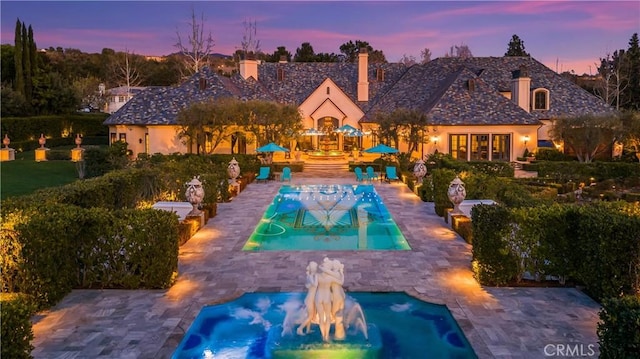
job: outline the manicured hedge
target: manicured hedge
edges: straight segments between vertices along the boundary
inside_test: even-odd
[[[3,139],[6,133],[12,142],[29,141],[37,140],[41,134],[54,139],[59,138],[69,138],[72,142],[76,134],[80,134],[83,136],[95,136],[108,137],[108,126],[102,124],[109,115],[102,113],[96,113],[94,114],[80,114],[64,115],[21,117],[11,117],[3,118],[0,124],[0,129]],[[51,139],[47,139],[48,144]]]
[[[617,359],[640,358],[640,295],[631,295],[626,297],[605,299],[603,302],[603,307],[600,313],[600,322],[598,323],[597,332],[599,338],[600,352],[600,358],[607,359]]]
[[[149,209],[111,211],[104,208],[82,208],[70,205],[54,204],[45,204],[3,218],[2,237],[4,245],[2,255],[3,263],[2,282],[3,290],[10,292],[22,292],[33,296],[40,309],[56,303],[74,288],[167,288],[171,283],[177,271],[178,243],[178,219],[174,213]]]
[[[7,293],[0,293],[0,316],[2,320],[0,327],[0,358],[13,358],[17,359],[26,358],[32,358],[31,353],[34,347],[30,344],[34,336],[30,319],[35,309],[29,297],[25,294]]]
[[[472,266],[475,278],[483,285],[505,285],[513,281],[519,275],[519,263],[520,259],[513,250],[510,240],[510,234],[512,230],[510,212],[506,207],[498,205],[485,205],[481,204],[472,207],[472,229],[473,233]]]
[[[583,284],[587,293],[597,300],[631,294],[640,293],[640,204],[598,202],[587,205],[563,205],[557,204],[535,208],[507,209],[501,206],[478,205],[472,209],[473,236],[474,240],[473,255],[474,272],[481,284],[498,285],[517,282],[527,273],[538,280],[547,276],[558,277],[561,281],[568,280]]]
[[[601,161],[589,163],[582,163],[575,161],[566,161],[562,162],[556,161],[538,161],[532,164],[526,165],[526,170],[534,171],[538,171],[538,177],[555,179],[565,182],[569,180],[588,183],[589,179],[594,178],[597,182],[608,179],[627,178],[636,178],[640,177],[640,166],[638,163],[616,162],[603,162]]]

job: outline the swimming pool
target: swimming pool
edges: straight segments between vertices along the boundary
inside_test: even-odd
[[[301,336],[287,330],[286,313],[290,308],[302,305],[305,293],[247,293],[232,302],[204,307],[197,316],[174,353],[171,359],[222,358],[425,358],[440,358],[473,359],[477,356],[452,314],[446,306],[421,301],[401,292],[374,293],[370,292],[348,292],[347,298],[362,307],[368,328],[368,338],[363,337],[363,332],[348,330],[346,340],[323,343],[317,326],[313,326],[310,334]]]
[[[411,250],[408,242],[394,221],[373,185],[304,185],[300,186],[284,185],[279,191],[242,249],[246,251],[277,250]]]

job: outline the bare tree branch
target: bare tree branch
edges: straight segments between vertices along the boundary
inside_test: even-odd
[[[181,53],[185,58],[184,64],[187,72],[186,76],[199,72],[202,68],[208,64],[209,55],[212,53],[212,50],[215,45],[211,32],[205,34],[204,26],[205,22],[204,14],[200,14],[202,15],[199,23],[196,17],[195,12],[192,8],[191,22],[189,22],[190,32],[185,42],[184,43],[183,38],[178,30],[176,30],[177,42],[174,46],[178,48]]]

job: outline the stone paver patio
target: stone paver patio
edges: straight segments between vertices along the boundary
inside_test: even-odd
[[[180,248],[179,276],[175,285],[167,290],[75,290],[56,306],[34,318],[34,358],[169,358],[202,307],[234,298],[246,292],[304,292],[305,268],[310,260],[318,261],[327,256],[338,259],[345,265],[345,291],[403,291],[423,300],[447,305],[480,358],[539,358],[557,354],[558,344],[597,348],[596,328],[600,306],[575,288],[490,288],[480,286],[473,278],[470,268],[471,248],[436,215],[432,204],[423,202],[400,183],[376,183],[375,187],[412,247],[412,251],[294,251],[242,252],[242,247],[281,185],[277,182],[251,184],[230,203],[219,204],[217,216]],[[354,175],[347,173],[335,173],[330,176],[309,173],[293,173],[293,184],[324,184],[355,183]]]

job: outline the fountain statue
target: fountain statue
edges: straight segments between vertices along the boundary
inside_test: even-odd
[[[185,192],[186,200],[192,205],[192,209],[187,216],[197,216],[202,213],[201,208],[202,202],[205,196],[201,181],[199,180],[199,176],[195,176],[190,182],[186,183],[187,188]]]
[[[291,332],[290,323],[299,324],[296,333],[302,336],[310,333],[312,324],[318,324],[323,342],[330,342],[331,327],[333,324],[333,339],[341,341],[346,339],[346,329],[352,325],[362,332],[365,338],[368,338],[367,325],[361,307],[356,303],[348,301],[343,287],[344,281],[344,265],[338,260],[334,260],[325,257],[321,264],[311,261],[308,265],[306,271],[307,278],[306,282],[307,294],[305,298],[303,310],[298,313],[293,313],[294,319],[284,320],[290,324],[283,329],[283,335]]]
[[[451,181],[447,193],[448,197],[454,206],[453,210],[452,210],[451,214],[463,214],[462,210],[460,210],[459,206],[464,200],[466,196],[466,190],[463,183],[457,175],[454,180]]]

